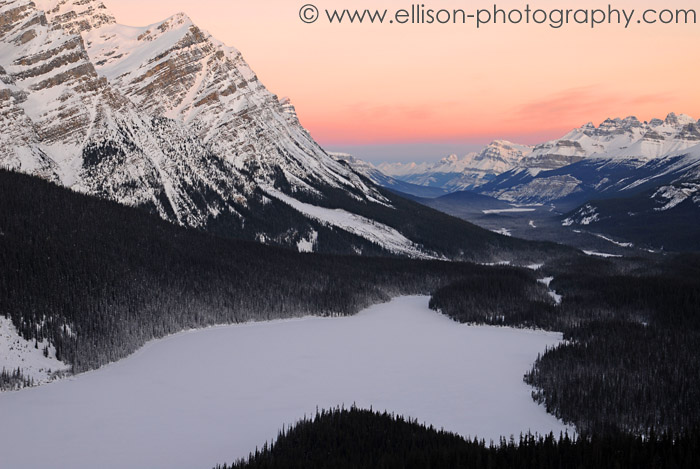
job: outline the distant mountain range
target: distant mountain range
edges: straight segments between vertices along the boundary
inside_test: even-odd
[[[383,173],[399,180],[418,185],[443,189],[450,191],[473,189],[491,180],[496,176],[517,166],[520,161],[532,152],[532,146],[515,144],[507,141],[494,141],[479,152],[471,153],[462,158],[453,154],[433,164],[427,163],[383,163],[376,168]]]
[[[375,183],[390,190],[403,194],[421,198],[433,198],[443,196],[450,192],[446,189],[416,184],[392,177],[387,175],[372,164],[356,158],[349,154],[345,153],[332,152],[328,154],[337,160],[345,163],[358,173],[364,175]]]
[[[384,163],[375,167],[384,174],[399,180],[423,186],[436,187],[453,192],[459,190],[475,190],[488,193],[490,187],[492,194],[510,201],[525,202],[525,197],[505,182],[525,172],[533,178],[543,171],[554,170],[585,160],[611,160],[622,161],[635,166],[682,151],[700,143],[700,123],[689,116],[670,113],[665,120],[655,119],[649,122],[641,122],[635,117],[608,119],[597,127],[591,123],[573,130],[561,138],[534,146],[522,145],[500,140],[494,141],[478,152],[471,153],[461,158],[454,154],[435,163]],[[546,201],[556,200],[556,195],[543,195]],[[498,190],[505,186],[510,190]]]
[[[34,175],[78,191],[148,210],[171,222],[226,237],[256,241],[306,252],[394,255],[418,258],[485,259],[532,247],[505,238],[394,195],[411,187],[399,182],[394,192],[382,189],[368,179],[368,175],[328,155],[299,123],[293,105],[268,91],[235,48],[228,47],[194,24],[184,13],[145,27],[122,26],[99,0],[0,0],[0,167]],[[444,191],[432,189],[421,194],[438,196]]]
[[[692,242],[692,234],[700,231],[700,195],[700,123],[690,116],[671,113],[663,120],[659,119],[643,122],[634,117],[607,119],[598,126],[588,123],[560,138],[535,146],[520,145],[497,140],[478,152],[459,158],[453,155],[434,164],[382,164],[374,169],[396,180],[452,192],[467,191],[515,205],[551,205],[564,212],[572,211],[560,221],[572,230],[577,225],[613,233],[626,239],[635,239],[652,246],[673,249],[700,249],[700,241]],[[444,197],[423,203],[458,216],[473,213],[475,209],[465,210],[464,203],[486,208],[495,202],[462,195],[458,197]],[[382,178],[365,170],[366,175],[379,184],[386,185]],[[653,225],[653,235],[641,236],[636,232]],[[598,218],[588,215],[596,206],[607,214],[598,213]],[[615,199],[615,203],[591,202],[602,200]],[[678,229],[687,234],[680,241]]]
[[[693,152],[688,149],[700,144],[700,132],[697,121],[687,116],[672,113],[664,120],[656,119],[641,124],[634,116],[623,119],[608,119],[597,128],[589,123],[559,139],[536,146],[531,154],[524,158],[515,166],[477,189],[481,193],[517,203],[555,203],[565,201],[579,202],[593,195],[618,190],[628,190],[636,187],[635,181],[667,173],[664,162],[668,162],[677,157]]]

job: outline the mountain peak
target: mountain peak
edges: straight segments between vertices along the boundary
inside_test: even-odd
[[[519,151],[523,153],[527,153],[531,150],[531,146],[515,143],[511,141],[502,139],[492,141],[489,145],[487,145],[486,149],[491,148],[495,148],[505,150],[507,151],[512,150]]]
[[[622,120],[623,125],[627,128],[637,127],[641,127],[642,125],[638,118],[635,116],[629,116]]]
[[[165,20],[159,23],[158,28],[164,32],[171,29],[176,29],[180,27],[187,27],[194,26],[194,24],[190,17],[184,12],[178,12]]]
[[[514,143],[507,140],[499,139],[493,141],[487,146],[492,147],[501,147],[499,148],[506,147],[511,147],[515,145]]]
[[[452,154],[442,159],[442,162],[449,163],[454,163],[458,161],[459,161],[459,157],[455,154]]]
[[[678,115],[673,112],[669,113],[664,122],[667,124],[674,126],[683,126],[696,123],[695,119],[685,114]]]

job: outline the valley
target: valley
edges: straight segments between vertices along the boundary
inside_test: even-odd
[[[376,167],[368,163],[346,158],[356,169],[380,185],[399,192],[402,188],[391,180],[435,190],[448,191],[446,195],[427,195],[409,186],[403,195],[426,205],[496,232],[526,239],[558,242],[587,250],[610,250],[614,253],[640,255],[645,252],[676,251],[692,251],[700,249],[700,205],[697,193],[700,170],[700,133],[698,121],[689,116],[671,113],[665,118],[642,123],[635,117],[608,119],[598,126],[589,123],[558,139],[534,146],[519,145],[503,141],[493,142],[480,151],[460,157],[453,155],[433,164],[380,164]]]
[[[508,98],[509,112],[478,108],[481,83],[440,101],[441,86],[413,86],[409,95],[398,91],[441,55],[411,59],[399,81],[380,89],[382,63],[348,87],[326,78],[326,61],[312,66],[296,49],[283,58],[290,76],[302,70],[312,98],[339,87],[315,122],[292,103],[309,103],[309,95],[282,97],[267,87],[239,51],[203,29],[207,15],[166,12],[137,26],[123,24],[101,0],[0,0],[0,464],[1,468],[112,468],[279,467],[430,467],[470,468],[653,467],[695,469],[700,451],[700,120],[664,109],[665,118],[608,117],[582,104],[595,87],[584,88],[583,97],[515,106],[535,91]],[[276,55],[301,34],[264,36]],[[638,112],[643,97],[605,107],[605,113]],[[348,148],[374,148],[391,161],[347,153]],[[465,82],[497,82],[472,71],[455,75]],[[344,145],[324,138],[364,128]],[[337,107],[346,96],[362,90],[356,104]],[[467,154],[435,154],[453,143]],[[468,120],[432,121],[437,115],[464,115]],[[402,104],[386,107],[380,103],[395,92]],[[474,104],[453,106],[463,92]],[[349,130],[338,129],[337,114],[342,114]],[[437,71],[438,84],[452,76]],[[361,64],[348,62],[348,76]],[[576,110],[575,122],[561,117]]]

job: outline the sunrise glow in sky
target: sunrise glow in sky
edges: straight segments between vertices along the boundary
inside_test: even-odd
[[[591,120],[597,124],[608,117],[635,115],[642,120],[665,116],[672,111],[700,118],[699,59],[700,25],[632,25],[629,29],[616,25],[569,25],[557,30],[544,25],[487,25],[478,30],[471,24],[402,25],[303,23],[299,18],[299,8],[310,1],[321,10],[329,8],[411,9],[412,2],[396,0],[192,0],[103,0],[121,24],[144,25],[158,22],[179,11],[187,13],[196,24],[227,44],[238,48],[266,86],[277,95],[291,97],[303,125],[328,149],[374,149],[364,156],[379,161],[384,147],[385,159],[436,159],[448,153],[501,138],[533,144],[558,136]],[[700,14],[700,5],[691,0],[612,0],[614,8],[642,11],[647,8],[696,8]],[[425,7],[473,10],[493,7],[494,0],[424,0]],[[532,8],[607,8],[610,2],[531,0]],[[497,6],[506,9],[524,7],[528,1],[501,0]]]

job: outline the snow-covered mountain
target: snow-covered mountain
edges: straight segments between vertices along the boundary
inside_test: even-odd
[[[597,127],[590,122],[558,139],[536,146],[529,158],[535,160],[541,160],[561,158],[566,164],[571,164],[576,159],[590,158],[648,160],[658,158],[689,147],[700,140],[697,121],[689,116],[670,113],[665,120],[653,119],[648,122],[641,122],[634,116],[623,118],[607,119]],[[524,164],[530,167],[535,166],[531,160],[526,160]],[[564,166],[556,161],[549,169]]]
[[[522,160],[518,166],[478,188],[478,192],[508,201],[519,203],[549,203],[570,199],[574,201],[635,185],[635,178],[645,179],[676,171],[673,159],[685,154],[687,150],[700,143],[700,124],[689,116],[670,113],[665,120],[656,119],[642,123],[633,116],[622,119],[608,119],[598,127],[588,124],[574,130],[562,138],[536,146],[531,154]]]
[[[432,164],[428,163],[384,163],[379,165],[378,169],[385,174],[403,181],[422,186],[442,188],[451,192],[461,190],[472,189],[483,184],[496,176],[517,166],[521,160],[531,153],[532,147],[499,140],[491,143],[479,152],[470,153],[461,158],[454,154]]]
[[[236,49],[226,46],[198,27],[185,15],[181,13],[153,25],[137,28],[106,22],[83,32],[88,53],[99,74],[105,77],[125,96],[149,114],[163,116],[187,125],[209,149],[237,168],[251,172],[257,184],[273,184],[280,169],[292,186],[300,190],[313,191],[317,184],[354,191],[356,195],[369,194],[381,198],[354,175],[339,165],[322,150],[299,123],[293,108],[288,101],[282,102],[264,87]]]
[[[560,138],[532,147],[494,142],[481,152],[461,159],[453,156],[436,164],[380,165],[380,169],[397,179],[451,190],[454,195],[421,202],[450,214],[474,220],[479,208],[488,202],[476,196],[487,196],[508,204],[536,204],[571,212],[562,218],[563,226],[578,232],[584,230],[650,246],[671,249],[700,249],[700,244],[694,239],[700,239],[700,122],[687,115],[671,113],[665,118],[642,123],[635,117],[607,119],[597,127],[590,122]],[[460,186],[467,187],[473,193],[453,192]]]
[[[592,123],[588,123],[558,139],[534,146],[522,145],[504,141],[494,141],[479,152],[469,154],[461,158],[454,154],[435,163],[384,163],[376,167],[384,174],[399,180],[425,186],[441,188],[451,192],[461,190],[474,190],[512,202],[549,202],[577,191],[580,181],[567,175],[558,175],[547,180],[532,181],[540,172],[556,170],[583,161],[608,161],[612,163],[638,167],[648,162],[686,149],[700,142],[700,131],[699,122],[685,114],[677,115],[671,112],[665,120],[655,119],[648,122],[641,122],[635,117],[607,119],[597,127]]]
[[[79,191],[106,197],[131,205],[144,206],[172,221],[195,227],[205,226],[211,217],[223,212],[237,215],[251,190],[249,181],[228,161],[217,153],[181,122],[153,113],[145,112],[97,71],[81,36],[74,33],[89,31],[94,27],[110,25],[113,19],[99,2],[76,0],[72,2],[42,2],[48,13],[38,9],[34,3],[26,0],[4,1],[0,2],[5,21],[0,34],[0,63],[3,68],[2,82],[5,88],[2,110],[2,166],[47,178]]]
[[[329,152],[330,156],[346,164],[356,172],[366,177],[376,184],[395,192],[420,198],[433,198],[445,195],[449,192],[444,189],[414,184],[406,182],[385,174],[373,164],[357,158],[347,153],[333,152]]]
[[[300,124],[293,105],[265,88],[237,50],[223,44],[198,27],[183,13],[145,27],[122,26],[99,0],[0,0],[0,166],[48,179],[75,190],[150,210],[171,222],[224,235],[309,251],[355,253],[391,253],[416,257],[470,257],[481,248],[474,243],[475,236],[488,245],[500,245],[504,240],[485,236],[478,228],[439,218],[441,214],[419,213],[404,205],[348,165],[329,156]],[[456,242],[429,235],[437,226],[459,234]]]
[[[563,218],[562,225],[573,229],[584,230],[602,233],[649,247],[684,250],[700,250],[700,144],[686,150],[680,151],[661,159],[653,160],[635,171],[634,175],[606,188],[598,196],[573,210]]]

